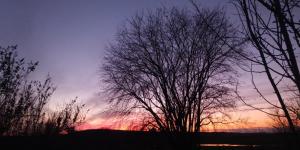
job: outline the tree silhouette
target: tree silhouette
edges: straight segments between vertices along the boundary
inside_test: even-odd
[[[235,104],[234,96],[232,87],[236,82],[236,72],[234,66],[240,59],[235,51],[241,51],[241,40],[237,38],[237,33],[234,27],[230,24],[222,11],[218,9],[210,10],[193,10],[189,11],[176,8],[162,8],[147,14],[133,16],[124,27],[120,29],[117,34],[116,41],[108,47],[103,67],[104,81],[108,85],[107,90],[112,96],[109,100],[113,111],[119,113],[126,115],[131,114],[143,114],[142,126],[152,130],[184,132],[199,132],[202,125],[211,125],[217,123],[224,123],[229,117],[224,110],[234,108]]]
[[[244,33],[254,48],[252,49],[251,54],[244,58],[251,61],[250,71],[252,76],[255,73],[262,73],[266,75],[280,105],[275,104],[261,92],[253,80],[253,84],[260,95],[266,102],[279,111],[278,113],[268,112],[262,109],[257,109],[276,117],[285,118],[291,132],[296,132],[291,115],[293,112],[295,107],[289,107],[287,103],[289,99],[293,99],[292,104],[299,103],[300,85],[300,74],[298,65],[299,61],[298,59],[300,43],[299,44],[300,34],[300,22],[297,20],[296,11],[300,9],[300,0],[294,0],[289,1],[285,0],[281,1],[279,0],[234,0],[235,4],[238,10],[240,18],[243,24],[244,29]],[[286,96],[290,95],[294,96],[291,98]]]

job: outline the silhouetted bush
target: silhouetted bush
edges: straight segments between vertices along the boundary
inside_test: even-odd
[[[289,111],[290,116],[295,127],[298,132],[300,131],[300,100],[298,95],[297,95],[293,97],[292,98],[287,100],[286,103],[287,107]],[[290,131],[288,122],[286,118],[287,117],[283,117],[282,118],[283,114],[282,110],[277,108],[277,109],[274,110],[274,114],[278,115],[276,116],[271,116],[271,118],[273,121],[272,127],[273,125],[275,132],[288,132]]]
[[[84,118],[80,110],[83,109],[84,105],[77,105],[75,100],[65,106],[63,110],[56,112],[45,111],[45,106],[49,101],[51,96],[55,90],[55,88],[52,83],[49,75],[43,82],[34,80],[29,80],[28,78],[31,73],[34,72],[39,62],[32,62],[27,63],[24,58],[19,58],[16,51],[17,46],[10,46],[6,48],[0,47],[0,135],[22,135],[45,134],[50,134],[59,133],[64,130],[68,132],[74,130],[76,125],[82,122]],[[55,131],[48,132],[50,126],[55,127]]]
[[[85,108],[84,110],[85,105],[84,104],[80,105],[76,104],[77,99],[74,99],[69,103],[64,106],[64,108],[58,111],[52,112],[49,116],[44,125],[44,129],[43,133],[47,135],[53,135],[65,132],[66,133],[71,133],[75,131],[75,127],[81,124],[85,119],[85,115],[87,111],[84,112]]]

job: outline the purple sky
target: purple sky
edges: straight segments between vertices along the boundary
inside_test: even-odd
[[[99,74],[99,70],[106,45],[114,39],[114,35],[119,27],[129,18],[139,11],[158,8],[163,5],[166,6],[190,7],[189,0],[0,0],[0,46],[4,47],[17,44],[19,55],[26,58],[27,61],[32,60],[40,62],[39,66],[32,78],[37,79],[44,79],[49,72],[57,89],[52,97],[51,106],[53,109],[56,104],[61,104],[69,100],[78,96],[80,100],[94,110],[91,114],[95,114],[102,109],[102,97],[98,94],[101,90],[101,84]],[[220,6],[229,9],[228,15],[233,15],[232,6],[225,0],[198,0],[203,7],[211,7]]]

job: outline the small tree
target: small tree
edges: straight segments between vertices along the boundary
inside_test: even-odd
[[[199,132],[202,125],[211,125],[215,123],[224,123],[229,116],[225,112],[226,109],[234,108],[235,104],[232,86],[236,82],[234,64],[239,60],[239,56],[234,51],[241,51],[241,42],[236,36],[236,31],[228,21],[223,12],[217,9],[211,10],[202,10],[192,11],[182,10],[175,8],[170,9],[162,8],[150,13],[146,15],[136,15],[119,31],[115,42],[108,47],[107,53],[103,67],[104,79],[108,86],[108,91],[114,96],[109,100],[113,111],[127,115],[131,113],[144,114],[142,127],[162,131],[191,132]]]

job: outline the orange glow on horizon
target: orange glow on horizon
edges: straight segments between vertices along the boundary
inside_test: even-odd
[[[252,111],[254,112],[249,112],[248,111],[247,116],[251,116],[247,121],[243,122],[238,122],[230,124],[226,124],[218,125],[214,126],[210,125],[202,128],[202,131],[207,132],[232,132],[237,131],[235,132],[252,131],[259,130],[263,131],[264,129],[268,129],[272,128],[272,121],[269,117],[262,113],[257,111]],[[90,121],[88,121],[85,123],[81,125],[76,128],[78,131],[96,129],[120,130],[128,130],[135,131],[139,130],[139,126],[138,124],[134,124],[134,119],[129,117],[128,119],[121,119],[119,120],[115,118],[113,119],[98,119]],[[238,118],[237,115],[232,114],[233,118]]]

